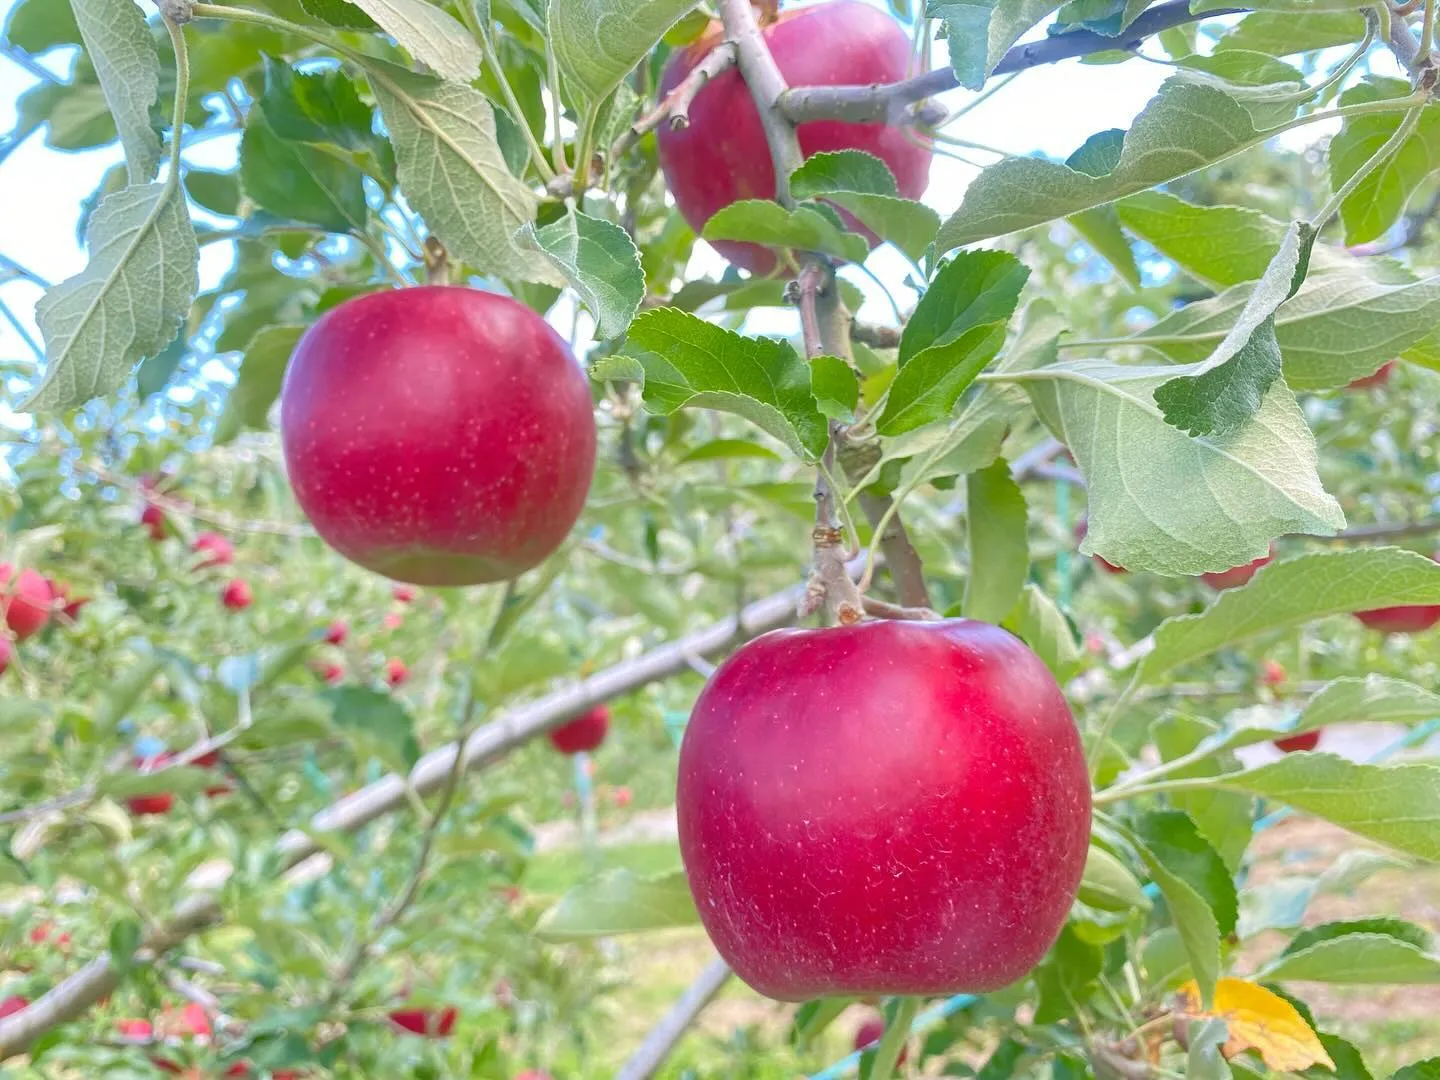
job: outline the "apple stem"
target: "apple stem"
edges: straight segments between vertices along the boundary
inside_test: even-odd
[[[920,998],[907,996],[899,999],[899,1004],[894,1017],[886,1026],[878,1047],[870,1073],[870,1080],[891,1080],[917,1014]]]

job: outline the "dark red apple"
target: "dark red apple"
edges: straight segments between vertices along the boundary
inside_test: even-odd
[[[397,658],[390,658],[386,664],[386,681],[392,687],[398,687],[408,681],[409,671],[405,663]]]
[[[407,604],[412,603],[416,596],[416,590],[410,586],[402,585],[395,585],[392,590],[392,596],[398,603]]]
[[[363,295],[333,308],[306,332],[291,360],[282,389],[281,428],[285,457],[297,499],[323,539],[343,555],[373,571],[416,584],[454,586],[507,580],[540,563],[561,544],[580,515],[592,478],[597,443],[589,382],[564,342],[539,315],[511,298],[467,288],[427,286]]]
[[[995,990],[1020,978],[1039,961],[1058,934],[1076,894],[1087,854],[1092,793],[1079,734],[1059,686],[1041,660],[1019,639],[998,627],[965,619],[931,623],[879,621],[838,628],[774,631],[744,645],[712,676],[696,703],[681,746],[677,798],[680,846],[695,902],[713,942],[738,975],[763,994],[783,1000],[870,994],[934,995]]]
[[[438,1037],[448,1036],[452,1033],[457,1019],[457,1008],[447,1007],[442,1010],[418,1008],[409,1008],[392,1011],[389,1015],[391,1022],[403,1029],[416,1034]]]
[[[228,583],[223,590],[221,598],[224,607],[233,611],[240,611],[250,607],[253,602],[253,594],[251,588],[244,579],[234,579]]]
[[[777,183],[761,120],[739,71],[733,68],[708,82],[689,107],[689,126],[677,131],[663,124],[658,133],[660,163],[680,213],[697,233],[718,210],[742,199],[774,199]],[[911,36],[893,19],[878,8],[856,0],[832,0],[828,3],[787,11],[763,33],[782,74],[791,86],[895,83],[913,75]],[[797,133],[804,156],[849,149],[864,151],[882,159],[895,176],[900,196],[917,200],[927,187],[932,152],[921,136],[910,130],[885,125],[821,121],[802,124]],[[718,26],[671,58],[659,91],[664,97],[722,40]],[[777,266],[774,252],[756,244],[716,241],[714,247],[733,264],[763,275]]]
[[[203,532],[197,536],[192,545],[192,551],[205,556],[197,565],[198,569],[229,565],[234,562],[235,554],[233,545],[228,539],[214,532]]]
[[[333,662],[321,665],[315,670],[326,684],[337,685],[344,679],[344,669],[342,665]]]
[[[1355,617],[1368,628],[1387,634],[1409,634],[1422,632],[1429,629],[1440,621],[1440,605],[1401,605],[1355,612]],[[1440,552],[1430,557],[1440,563]]]
[[[548,737],[553,746],[562,753],[570,755],[595,750],[602,744],[608,732],[610,717],[609,709],[603,705],[599,705],[571,721],[550,731]]]
[[[348,636],[348,625],[342,620],[336,620],[330,624],[326,632],[325,641],[332,645],[338,646],[343,645]]]
[[[22,1011],[28,1006],[29,1002],[25,997],[13,995],[0,1000],[0,1019],[13,1015]]]
[[[1091,556],[1092,560],[1103,569],[1112,574],[1127,574],[1125,568],[1115,565],[1097,554]],[[1088,520],[1083,518],[1075,524],[1073,532],[1077,544],[1083,542],[1088,533]]]
[[[863,1051],[877,1045],[885,1033],[885,1023],[883,1017],[873,1016],[863,1022],[856,1032],[853,1046],[855,1051]],[[908,1059],[908,1050],[903,1046],[895,1064],[902,1064]]]
[[[140,522],[147,530],[152,541],[163,541],[169,533],[164,513],[159,506],[153,503],[147,503],[142,511]]]
[[[1314,751],[1320,742],[1321,730],[1314,730],[1275,740],[1274,745],[1283,752],[1288,753],[1299,751]]]
[[[1249,582],[1260,568],[1274,559],[1274,551],[1273,544],[1268,554],[1252,562],[1222,571],[1205,573],[1200,576],[1203,581],[1212,588],[1221,591],[1241,586]]]
[[[47,578],[32,569],[24,569],[17,572],[9,563],[0,563],[0,613],[17,641],[23,641],[37,633],[48,623],[54,598]]]
[[[1386,384],[1393,373],[1396,366],[1396,361],[1391,361],[1386,363],[1370,375],[1355,380],[1348,384],[1347,389],[1356,390],[1380,387]]]
[[[1267,659],[1262,663],[1261,681],[1265,686],[1273,688],[1281,685],[1287,680],[1287,674],[1283,666],[1272,659]]]
[[[161,815],[169,813],[174,804],[174,794],[167,792],[156,792],[127,798],[127,805],[134,816]],[[173,759],[173,755],[167,752],[158,754],[151,757],[137,760],[134,765],[138,771],[146,773],[161,770]]]

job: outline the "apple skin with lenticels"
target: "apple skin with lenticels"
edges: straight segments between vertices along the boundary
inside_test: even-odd
[[[791,1002],[832,995],[928,995],[992,991],[1020,978],[1043,957],[1064,923],[1084,869],[1090,832],[1091,789],[1078,731],[1059,687],[1039,657],[1008,631],[974,620],[867,622],[848,627],[774,631],[743,646],[714,674],[697,701],[682,742],[677,793],[680,845],[694,900],[715,946],[739,976],[762,994]]]

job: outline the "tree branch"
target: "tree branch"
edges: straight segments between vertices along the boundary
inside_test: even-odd
[[[727,983],[732,974],[725,962],[717,956],[702,972],[646,1037],[641,1046],[616,1074],[615,1080],[648,1080],[658,1071],[685,1033],[701,1012]]]
[[[723,41],[710,51],[655,108],[634,122],[616,141],[610,151],[610,161],[617,160],[645,135],[667,122],[672,129],[680,130],[689,126],[689,108],[698,94],[714,78],[736,66],[739,52],[732,41]]]
[[[740,70],[760,117],[775,168],[777,201],[786,206],[794,206],[789,191],[789,175],[804,162],[795,128],[795,121],[786,116],[777,104],[788,88],[758,25],[750,0],[719,0],[719,8],[727,39],[736,46]]]
[[[312,818],[311,829],[317,835],[332,831],[352,832],[409,803],[408,790],[424,796],[440,789],[456,767],[459,753],[461,771],[475,771],[496,762],[517,747],[604,702],[690,669],[690,658],[721,652],[740,640],[790,624],[804,587],[796,586],[746,606],[737,617],[730,617],[507,712],[474,732],[460,744],[450,743],[423,756],[406,780],[393,773],[344,798]],[[45,1032],[76,1017],[117,987],[120,978],[106,953],[90,961],[23,1010],[0,1021],[0,1062],[27,1049]],[[149,964],[196,931],[221,921],[222,911],[214,893],[202,892],[180,901],[171,918],[146,935],[136,961]],[[277,842],[277,872],[284,873],[320,851],[308,833],[294,829]]]
[[[881,122],[897,125],[909,122],[914,104],[960,86],[952,68],[942,68],[895,84],[810,87],[788,90],[779,97],[780,110],[793,123],[832,119],[854,122]],[[1056,35],[1012,48],[990,74],[1003,75],[1095,53],[1117,50],[1133,50],[1146,39],[1166,29],[1207,18],[1243,12],[1246,8],[1236,7],[1191,14],[1188,0],[1167,0],[1143,12],[1120,36],[1107,36],[1086,30]]]

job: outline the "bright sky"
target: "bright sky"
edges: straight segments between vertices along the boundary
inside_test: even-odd
[[[1026,72],[969,114],[953,134],[1018,155],[1038,153],[1064,158],[1094,132],[1114,127],[1126,127],[1168,74],[1163,66],[1139,62],[1094,66],[1069,61]],[[118,146],[80,153],[64,153],[45,148],[42,133],[35,133],[0,165],[0,252],[53,283],[82,270],[86,257],[75,235],[80,203],[96,189],[106,168],[122,159]],[[952,159],[937,155],[926,200],[944,215],[957,207],[974,170]],[[0,132],[14,128],[17,98],[39,80],[7,58],[0,55]],[[32,311],[42,291],[20,280],[0,286],[0,299],[38,342]],[[882,248],[868,264],[897,293],[903,306],[913,301],[901,285],[907,265],[893,252]],[[185,152],[191,164],[226,167],[233,161],[235,140],[213,140]],[[203,250],[201,287],[212,286],[226,270],[230,256],[225,245],[213,244]],[[33,356],[30,346],[8,322],[0,318],[0,360]],[[864,317],[884,320],[890,309],[879,290],[853,271],[847,274],[868,291]],[[67,73],[75,50],[56,49],[39,61],[56,74]],[[778,312],[753,327],[762,332],[791,332],[792,313]],[[715,274],[724,266],[715,256],[697,257],[695,271]],[[962,91],[947,95],[947,103],[957,106],[974,96]],[[0,397],[0,424],[16,419]],[[0,24],[17,1],[0,0]],[[557,322],[569,332],[569,315],[557,311]],[[986,163],[994,157],[966,150],[967,155]],[[1309,128],[1302,137],[1313,140],[1321,132]]]

